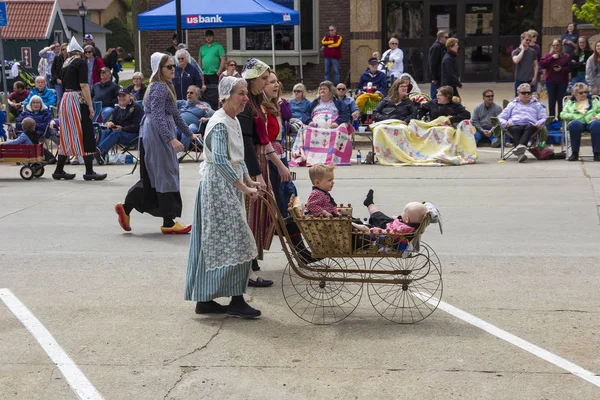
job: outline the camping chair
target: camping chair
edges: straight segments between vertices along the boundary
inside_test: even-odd
[[[195,162],[199,162],[201,157],[202,152],[204,147],[204,143],[202,139],[198,138],[194,138],[191,142],[188,149],[184,150],[184,154],[179,157],[177,161],[181,162],[187,157],[191,159],[191,160]],[[190,154],[194,151],[194,155]]]
[[[491,117],[490,121],[493,127],[492,129],[501,142],[500,143],[500,156],[501,160],[506,160],[514,154],[515,146],[507,150],[506,145],[506,138],[508,135],[512,140],[512,136],[509,131],[501,126],[497,117]],[[546,120],[543,126],[538,129],[533,135],[530,142],[527,146],[528,149],[532,147],[537,146],[538,141],[546,141],[543,138],[547,136],[547,125],[553,121],[555,117],[551,116],[546,118]]]
[[[563,144],[561,144],[561,150],[566,152],[566,158],[570,157],[571,153],[570,134],[568,130],[568,123],[566,120],[562,120],[563,128]],[[563,109],[568,101],[570,100],[572,96],[565,96],[563,99]],[[600,101],[600,96],[596,95],[592,95],[593,99]],[[589,158],[594,156],[592,155],[588,155],[582,156],[580,153],[579,158],[581,159],[584,157]],[[584,133],[590,133],[585,131]]]

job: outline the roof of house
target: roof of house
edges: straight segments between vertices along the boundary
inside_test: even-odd
[[[45,39],[49,37],[51,32],[52,26],[57,15],[61,18],[62,14],[58,8],[54,0],[6,0],[8,25],[3,29],[2,34],[3,38],[8,39]]]
[[[74,32],[79,33],[83,32],[82,25],[82,21],[80,16],[76,15],[63,15],[64,19],[69,30]],[[85,33],[96,34],[109,34],[113,32],[91,21],[86,19],[85,28]]]
[[[88,10],[103,10],[107,8],[114,0],[85,0],[84,3]],[[82,0],[58,0],[60,6],[62,10],[77,10],[81,1]]]

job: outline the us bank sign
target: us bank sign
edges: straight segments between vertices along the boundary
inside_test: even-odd
[[[222,18],[221,16],[217,14],[218,15],[206,16],[208,15],[186,16],[186,23],[189,25],[193,25],[211,23],[223,23]]]

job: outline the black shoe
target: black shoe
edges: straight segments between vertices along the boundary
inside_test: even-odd
[[[363,202],[364,206],[367,207],[373,204],[374,204],[373,198],[374,194],[374,190],[370,189],[367,194],[365,199]]]
[[[89,181],[93,180],[97,180],[99,181],[104,180],[107,176],[106,172],[105,174],[92,173],[94,174],[84,174],[83,176],[84,180]]]
[[[594,153],[593,160],[596,161],[600,161],[600,153]]]
[[[70,174],[63,171],[64,172],[58,173],[53,173],[52,175],[53,179],[58,180],[64,179],[65,180],[71,180],[75,178],[76,174]]]
[[[268,287],[272,286],[274,282],[271,280],[264,279],[258,276],[256,280],[249,279],[248,284],[249,287]]]
[[[99,165],[103,165],[105,164],[105,160],[101,153],[99,149],[96,150],[98,151],[94,153],[94,158]]]
[[[250,306],[244,301],[236,304],[232,304],[233,300],[227,308],[226,314],[229,315],[246,319],[250,319],[259,317],[261,315],[261,311],[255,309]]]
[[[568,158],[567,160],[570,161],[577,161],[579,160],[579,156],[578,152],[573,152]]]
[[[227,312],[227,306],[224,306],[212,300],[205,302],[196,302],[195,313],[198,314],[223,314]]]

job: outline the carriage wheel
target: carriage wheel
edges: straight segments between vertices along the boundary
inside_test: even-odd
[[[307,280],[297,275],[288,263],[284,271],[282,281],[282,289],[285,300],[291,310],[300,318],[310,323],[323,325],[338,322],[346,318],[356,309],[361,299],[363,286],[362,282],[344,282],[327,280],[332,277],[339,278],[360,278],[360,274],[351,274],[343,272],[320,273],[314,272],[306,272],[311,276],[318,275],[323,279],[317,280]],[[310,265],[312,267],[345,269],[350,268],[354,269],[359,267],[354,259],[339,258],[335,259],[327,258]]]
[[[441,298],[443,287],[440,269],[426,255],[420,254],[420,256],[412,258],[388,258],[372,259],[372,269],[397,271],[399,273],[392,275],[388,275],[389,279],[406,279],[410,282],[403,284],[379,283],[368,283],[367,289],[370,302],[377,312],[384,318],[395,323],[408,324],[418,322],[428,317],[437,307]],[[382,275],[372,274],[371,278],[381,278]]]
[[[30,166],[23,166],[20,170],[20,176],[25,180],[29,180],[33,179],[34,175],[34,171],[32,167]]]
[[[432,263],[437,266],[438,270],[439,269],[440,273],[442,272],[442,268],[440,260],[435,251],[426,243],[422,241],[420,243],[421,248],[421,252],[424,252],[429,258],[431,263]]]
[[[34,168],[33,173],[35,178],[39,178],[43,176],[45,171],[43,164],[39,163],[37,163],[33,165]]]

